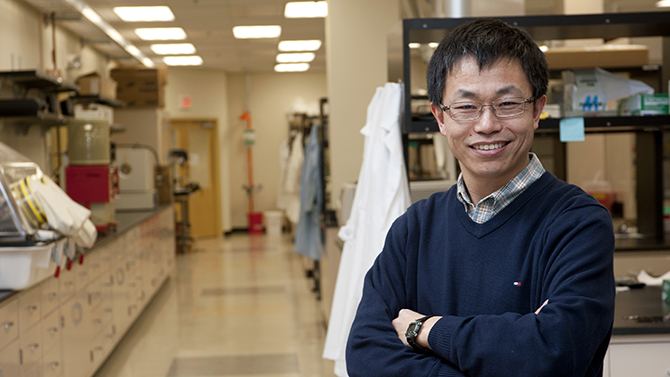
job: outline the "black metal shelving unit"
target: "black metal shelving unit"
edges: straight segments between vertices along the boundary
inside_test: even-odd
[[[634,132],[636,136],[636,149],[638,228],[644,237],[645,248],[670,249],[670,244],[664,240],[663,223],[663,132],[670,129],[670,115],[642,117],[602,117],[584,118],[585,132],[592,133],[619,132]],[[502,17],[498,18],[509,24],[525,29],[536,41],[593,38],[613,39],[623,37],[661,37],[663,46],[663,64],[670,64],[670,12],[643,12],[637,13],[618,13],[583,15],[555,15]],[[429,117],[413,117],[411,108],[412,88],[410,43],[428,43],[442,40],[452,29],[475,18],[431,18],[427,19],[406,19],[399,22],[388,35],[388,82],[404,82],[404,96],[402,124],[407,162],[407,142],[411,133],[438,132],[437,122]],[[650,74],[648,67],[622,67],[618,69],[641,73],[657,75],[657,88],[659,92],[667,93],[670,79],[670,67],[652,67]],[[545,119],[540,122],[537,134],[558,136],[560,119]],[[563,162],[558,168],[560,178],[565,179],[565,146],[557,141],[558,150],[555,157]],[[625,250],[635,249],[635,241],[627,240]]]

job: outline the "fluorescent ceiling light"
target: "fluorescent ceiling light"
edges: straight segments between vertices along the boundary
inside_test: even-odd
[[[189,43],[181,43],[177,44],[153,44],[150,46],[151,50],[155,53],[159,55],[170,55],[191,54],[195,54],[196,50],[193,44]]]
[[[280,41],[278,47],[279,51],[285,52],[308,51],[316,51],[320,48],[322,43],[321,40],[290,40],[285,41]]]
[[[147,67],[156,67],[153,61],[145,56],[142,52],[124,38],[120,33],[104,20],[89,6],[83,0],[63,0],[83,15],[87,19],[106,34],[111,39],[135,58]]]
[[[139,28],[135,29],[135,33],[143,40],[181,40],[186,39],[186,33],[182,28],[178,27],[172,27],[168,28]]]
[[[670,0],[661,0],[657,2],[656,3],[656,7],[670,7]]]
[[[284,15],[287,18],[322,18],[328,16],[328,7],[326,1],[303,1],[301,2],[290,2],[286,3]]]
[[[278,64],[273,68],[277,72],[303,72],[308,70],[310,65],[307,63],[297,63],[293,64]]]
[[[237,26],[233,27],[233,33],[235,38],[240,39],[272,38],[276,38],[280,36],[281,32],[281,27],[277,25],[268,25],[264,26]]]
[[[171,66],[184,66],[203,65],[203,59],[199,56],[169,56],[163,58],[164,64]]]
[[[420,48],[420,43],[409,43],[409,48],[414,49],[416,49]]]
[[[276,59],[277,63],[305,63],[312,62],[315,58],[315,53],[311,52],[304,53],[281,53],[277,55]]]
[[[548,46],[544,45],[540,46],[539,45],[539,49],[543,52],[547,52],[549,50]]]
[[[436,42],[432,42],[428,44],[430,48],[437,48],[439,45],[440,44]]]
[[[121,7],[114,7],[113,10],[124,22],[140,22],[144,21],[148,22],[163,21],[174,21],[175,17],[169,7],[165,6],[125,6]]]

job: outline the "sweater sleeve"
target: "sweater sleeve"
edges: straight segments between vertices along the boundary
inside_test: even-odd
[[[538,307],[545,299],[549,301],[536,316],[532,307],[527,314],[507,313],[499,315],[478,315],[467,317],[443,316],[430,331],[428,342],[434,352],[470,376],[584,376],[599,375],[611,333],[614,314],[615,286],[613,274],[613,261],[614,240],[610,214],[601,206],[589,205],[578,209],[572,209],[556,217],[545,232],[539,265],[533,266],[540,275],[535,280],[540,301]]]
[[[408,306],[405,300],[405,258],[402,250],[406,240],[407,229],[406,224],[407,216],[400,216],[388,232],[384,248],[365,277],[363,293],[350,333],[346,350],[346,359],[347,371],[350,377],[404,377],[419,376],[423,377],[440,376],[465,376],[448,361],[431,353],[421,354],[401,342],[391,322],[396,318],[399,310]]]

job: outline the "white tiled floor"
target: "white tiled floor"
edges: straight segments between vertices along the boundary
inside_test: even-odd
[[[98,371],[95,377],[242,377],[333,377],[333,363],[321,358],[325,334],[325,321],[300,259],[292,250],[292,245],[286,236],[282,239],[235,234],[229,237],[196,241],[190,254],[178,255],[176,270],[114,352]]]

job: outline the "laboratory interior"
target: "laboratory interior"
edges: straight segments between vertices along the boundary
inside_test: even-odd
[[[612,334],[602,368],[604,377],[670,376],[670,116],[667,109],[670,78],[670,0],[363,0],[309,1],[265,0],[0,0],[0,377],[346,377],[345,346],[366,273],[381,250],[390,223],[414,203],[454,186],[461,170],[431,112],[426,83],[427,65],[439,42],[458,25],[477,17],[497,18],[527,31],[546,56],[550,76],[546,103],[531,148],[548,172],[594,196],[611,214],[615,240],[614,269],[617,291]],[[378,196],[391,188],[399,193],[393,203]]]

